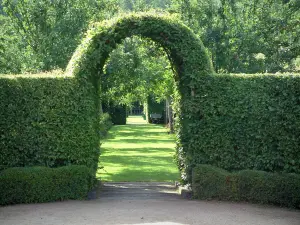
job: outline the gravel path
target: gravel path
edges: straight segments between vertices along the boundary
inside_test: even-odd
[[[300,225],[300,211],[283,208],[250,204],[242,203],[234,203],[210,201],[200,201],[183,199],[174,193],[171,184],[165,183],[141,183],[140,187],[135,183],[107,183],[100,195],[97,199],[88,201],[70,201],[40,204],[17,205],[4,207],[0,208],[0,224],[4,225],[107,225],[114,224],[119,225],[123,224],[142,225],[181,225],[185,224],[206,225]]]

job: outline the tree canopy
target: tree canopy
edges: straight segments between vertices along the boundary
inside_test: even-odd
[[[14,1],[10,0],[0,0],[0,7],[0,73],[14,73],[49,70],[59,68],[64,69],[84,34],[88,29],[91,21],[99,21],[110,18],[122,12],[145,11],[152,9],[159,11],[169,12],[180,19],[194,31],[203,41],[210,53],[216,72],[240,72],[245,73],[299,71],[300,63],[300,4],[298,0],[242,0],[238,1],[234,0],[134,0],[90,0],[86,1],[72,0],[37,1],[25,0]]]
[[[158,102],[173,94],[174,81],[170,63],[163,49],[153,42],[149,40],[144,40],[137,36],[125,39],[110,56],[101,79],[102,91],[103,95],[102,100],[107,101],[111,101],[118,104],[124,104],[129,105],[136,101],[145,102],[150,94],[155,96]]]

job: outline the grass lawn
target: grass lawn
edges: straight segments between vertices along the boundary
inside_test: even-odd
[[[127,125],[115,126],[110,130],[108,137],[104,142],[101,147],[102,152],[100,158],[100,166],[104,166],[104,169],[99,169],[97,176],[103,181],[112,181],[116,182],[123,181],[172,181],[179,180],[179,172],[173,158],[175,151],[175,136],[167,133],[167,129],[160,125],[146,124],[142,118],[143,117],[133,116],[128,118]]]

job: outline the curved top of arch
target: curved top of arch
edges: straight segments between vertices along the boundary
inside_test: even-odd
[[[139,13],[135,13],[116,18],[112,20],[108,20],[98,23],[93,24],[83,40],[76,50],[67,67],[67,74],[79,77],[85,77],[96,76],[102,69],[109,55],[124,38],[136,35],[151,39],[164,48],[176,72],[180,79],[181,83],[184,82],[188,86],[193,87],[201,76],[210,75],[214,72],[211,61],[208,56],[207,52],[200,39],[186,26],[181,22],[167,14]]]

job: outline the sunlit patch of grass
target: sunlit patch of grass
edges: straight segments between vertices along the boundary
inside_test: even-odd
[[[174,135],[168,134],[166,129],[163,126],[150,124],[145,124],[141,117],[130,117],[128,121],[132,124],[120,126],[115,126],[110,130],[107,141],[106,139],[101,147],[100,165],[105,167],[99,170],[97,176],[103,181],[162,181],[173,181],[179,179],[179,173],[174,161],[173,156],[175,152],[175,139]]]

